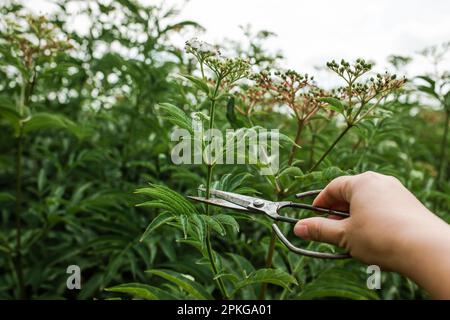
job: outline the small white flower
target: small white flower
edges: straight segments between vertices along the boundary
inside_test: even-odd
[[[194,53],[195,52],[196,52],[203,55],[210,56],[216,56],[220,55],[220,53],[218,49],[214,46],[208,43],[198,40],[198,38],[193,38],[187,41],[186,42],[186,51]]]

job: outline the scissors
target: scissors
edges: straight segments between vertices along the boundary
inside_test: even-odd
[[[193,196],[188,196],[190,199],[212,205],[235,210],[243,211],[249,213],[262,213],[276,221],[287,222],[293,224],[297,223],[299,219],[287,216],[280,215],[279,212],[282,208],[290,207],[308,210],[326,214],[347,218],[351,215],[347,212],[319,207],[303,203],[288,201],[284,201],[276,202],[225,191],[217,190],[212,189],[209,193],[215,198],[209,198]],[[273,223],[272,228],[282,243],[291,251],[297,254],[316,258],[329,259],[337,259],[350,258],[349,253],[336,253],[318,252],[296,247],[286,238],[277,225]],[[296,194],[296,198],[302,198],[319,194],[323,190],[313,190]],[[198,189],[202,191],[206,191],[202,188]]]

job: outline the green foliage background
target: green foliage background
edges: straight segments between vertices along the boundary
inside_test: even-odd
[[[193,20],[173,23],[177,10],[157,7],[142,7],[131,0],[117,0],[105,6],[91,2],[84,11],[95,22],[88,35],[81,36],[69,28],[70,15],[66,11],[66,1],[59,1],[61,7],[50,18],[31,16],[17,4],[1,8],[0,67],[0,299],[88,298],[207,299],[226,297],[241,299],[311,299],[315,298],[392,299],[425,298],[426,294],[410,281],[394,273],[383,272],[382,290],[367,290],[365,266],[355,261],[326,261],[296,256],[275,240],[272,263],[267,264],[266,257],[271,248],[271,223],[263,217],[249,217],[235,212],[213,208],[206,214],[203,206],[189,202],[183,195],[196,195],[198,186],[208,184],[208,167],[203,165],[177,166],[170,161],[171,142],[169,137],[175,124],[183,125],[183,115],[195,111],[208,115],[210,98],[204,92],[212,89],[212,83],[198,79],[198,65],[194,58],[171,44],[170,35],[188,29],[201,29]],[[450,108],[449,74],[442,70],[411,79],[403,89],[382,102],[377,113],[351,129],[313,172],[307,171],[343,130],[342,118],[319,114],[304,127],[294,161],[289,164],[288,156],[298,127],[293,117],[268,105],[256,105],[251,119],[235,112],[231,96],[236,97],[236,106],[246,109],[248,84],[242,83],[215,100],[215,127],[221,130],[238,126],[260,126],[280,129],[287,146],[281,149],[281,171],[274,177],[259,176],[258,166],[214,166],[210,184],[220,189],[259,195],[268,199],[290,199],[295,192],[323,187],[336,176],[372,170],[396,176],[426,205],[449,222],[450,203],[447,159],[449,144],[447,137]],[[274,35],[265,31],[254,33],[247,31],[248,44],[225,44],[231,56],[249,59],[254,71],[276,66],[281,57],[265,52],[264,41]],[[82,290],[66,290],[66,268],[74,263],[82,269]],[[294,239],[297,245],[323,251],[336,250],[330,246]],[[439,60],[445,47],[429,48],[424,54]],[[391,61],[401,75],[406,58],[393,56]],[[290,193],[277,192],[277,183],[289,187]],[[284,232],[292,238],[291,226],[283,226]]]

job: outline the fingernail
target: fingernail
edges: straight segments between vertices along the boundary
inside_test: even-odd
[[[309,238],[309,233],[307,225],[301,224],[297,224],[294,229],[294,233],[299,237],[306,239]]]

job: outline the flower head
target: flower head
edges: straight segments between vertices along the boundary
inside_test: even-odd
[[[214,46],[208,43],[198,40],[198,38],[193,38],[185,42],[185,51],[192,54],[201,62],[210,57],[216,57],[220,56],[220,51]]]

